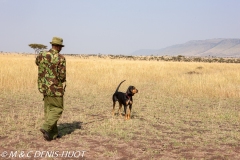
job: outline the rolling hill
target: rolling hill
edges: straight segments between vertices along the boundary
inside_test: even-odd
[[[207,56],[228,57],[233,57],[240,56],[240,39],[222,39],[217,39],[199,40],[195,40],[184,43],[185,44],[180,44],[167,47],[162,49],[156,50],[150,50],[144,49],[133,52],[132,55],[156,55],[161,56],[165,55],[174,56],[180,55],[187,56]]]

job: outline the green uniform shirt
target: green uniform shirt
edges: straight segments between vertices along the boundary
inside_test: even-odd
[[[59,53],[58,52],[58,51],[54,49],[50,49],[49,51],[44,51],[40,52],[36,59],[36,64],[38,67],[38,88],[41,93],[45,96],[62,96],[64,95],[64,91],[63,84],[66,80],[66,61],[64,56]]]

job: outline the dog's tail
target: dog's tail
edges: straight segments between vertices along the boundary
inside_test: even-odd
[[[118,90],[121,84],[125,81],[127,80],[123,80],[118,86],[115,92],[115,93],[119,91]]]

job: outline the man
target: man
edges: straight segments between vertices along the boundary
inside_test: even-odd
[[[63,83],[66,82],[66,61],[64,56],[60,54],[62,47],[64,47],[63,43],[63,39],[58,37],[53,37],[51,44],[52,44],[52,48],[48,51],[44,51],[40,52],[36,59],[36,64],[38,67],[38,87],[39,91],[43,94],[44,98],[44,115],[45,121],[42,126],[40,130],[43,134],[44,140],[50,141],[59,137],[58,133],[57,122],[62,114],[64,106],[63,105],[63,98],[65,87],[63,87]]]

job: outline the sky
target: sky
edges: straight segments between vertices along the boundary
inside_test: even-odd
[[[192,40],[202,40],[216,38],[240,38],[240,0],[20,0],[0,0],[0,51],[9,52],[19,52],[34,53],[34,50],[29,47],[28,44],[35,43],[43,44],[51,48],[50,42],[54,36],[61,37],[65,46],[60,53],[73,54],[118,54],[131,55],[134,51],[142,49],[160,49]]]

